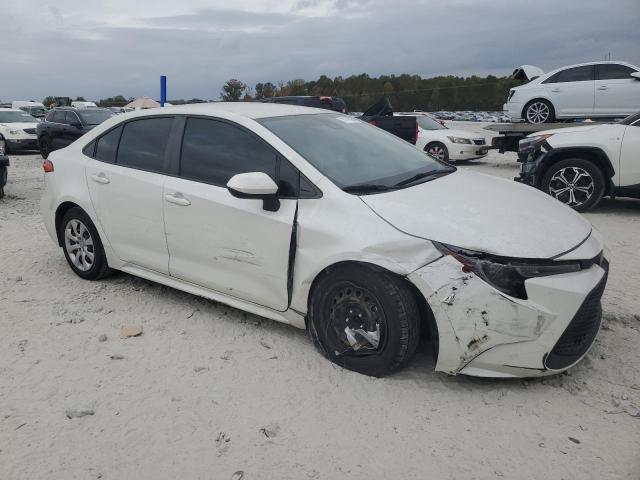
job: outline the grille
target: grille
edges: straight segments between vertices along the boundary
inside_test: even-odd
[[[485,145],[485,139],[474,139],[473,142],[476,145]]]
[[[36,129],[34,128],[27,128],[29,129],[24,129],[24,131],[25,133],[35,135],[36,133]]]
[[[546,359],[545,366],[551,369],[560,369],[568,366],[577,361],[581,356],[585,354],[594,341],[600,326],[602,314],[601,300],[606,284],[608,273],[605,273],[604,277],[585,299],[572,320]],[[602,266],[606,271],[608,266],[605,261]]]

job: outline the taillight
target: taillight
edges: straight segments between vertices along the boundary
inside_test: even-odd
[[[371,125],[376,126],[377,126],[377,124],[376,120],[372,120],[370,123]]]
[[[43,169],[45,173],[50,173],[54,171],[54,167],[53,163],[49,160],[48,159],[43,162]]]

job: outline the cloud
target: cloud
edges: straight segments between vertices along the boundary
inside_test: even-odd
[[[0,98],[4,101],[53,95],[84,96],[93,100],[117,94],[157,96],[159,74],[168,74],[170,98],[217,98],[222,84],[228,78],[238,78],[249,84],[298,78],[313,79],[323,74],[332,76],[366,73],[371,75],[408,73],[423,75],[509,75],[514,66],[526,63],[537,65],[546,70],[568,64],[601,59],[610,51],[613,58],[640,64],[639,34],[640,14],[636,0],[577,0],[528,2],[524,0],[454,0],[446,2],[429,0],[303,0],[278,3],[278,9],[265,0],[246,0],[239,9],[213,5],[212,0],[156,0],[153,8],[122,0],[95,3],[78,0],[57,0],[56,5],[43,11],[34,8],[34,0],[8,0],[9,25],[3,27],[9,44],[3,55],[3,76]]]

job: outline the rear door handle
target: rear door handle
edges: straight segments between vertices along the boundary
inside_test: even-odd
[[[603,86],[598,86],[597,89],[600,90],[606,90],[609,88],[605,85],[601,85]]]
[[[98,183],[103,184],[109,184],[110,182],[110,180],[106,177],[104,173],[100,173],[97,175],[92,175],[92,180]]]
[[[169,194],[165,195],[165,199],[167,202],[182,206],[188,206],[192,203],[179,192],[177,192],[173,194]]]
[[[552,92],[557,93],[561,91],[559,88],[555,88],[551,90]]]

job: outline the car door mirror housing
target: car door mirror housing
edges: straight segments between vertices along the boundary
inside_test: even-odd
[[[270,211],[277,211],[279,208],[279,201],[276,195],[278,190],[278,186],[270,176],[262,172],[249,172],[234,175],[227,183],[227,188],[231,195],[238,198],[253,199],[263,199],[263,209]]]
[[[640,80],[640,72],[634,72],[630,74],[630,76],[638,80]]]

